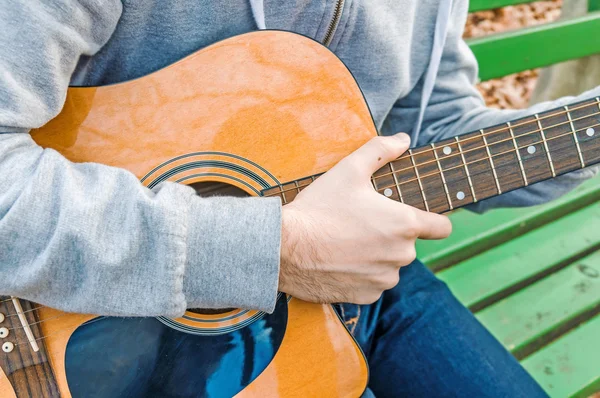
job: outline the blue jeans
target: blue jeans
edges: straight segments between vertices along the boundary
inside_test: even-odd
[[[524,397],[531,398],[548,396],[521,366],[517,360],[502,346],[452,294],[444,283],[436,278],[421,262],[416,261],[400,270],[400,282],[396,287],[384,293],[380,300],[371,305],[344,304],[337,306],[343,320],[362,348],[368,360],[370,368],[369,390],[364,397],[432,397]]]

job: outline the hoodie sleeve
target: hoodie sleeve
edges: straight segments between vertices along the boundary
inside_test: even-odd
[[[64,102],[70,77],[80,56],[94,54],[110,39],[123,7],[118,0],[69,0],[54,2],[11,0],[0,8],[0,172],[0,295],[13,295],[66,311],[127,316],[181,315],[187,307],[225,308],[238,307],[273,311],[278,286],[281,205],[278,199],[199,198],[191,187],[165,182],[153,191],[142,186],[134,175],[125,170],[92,163],[71,163],[56,151],[39,147],[28,134],[30,129],[42,126],[59,112]]]
[[[576,97],[566,97],[553,101],[541,103],[527,109],[519,110],[500,110],[487,108],[481,96],[474,86],[478,75],[478,67],[476,59],[468,46],[462,38],[468,10],[468,0],[455,0],[450,19],[449,28],[437,76],[429,103],[425,111],[417,146],[439,141],[455,136],[566,105],[573,102],[600,96],[600,86]],[[565,194],[587,179],[591,178],[598,172],[599,166],[594,166],[570,173],[473,204],[469,208],[477,212],[483,212],[492,208],[528,206],[544,203]],[[385,129],[391,131],[412,131],[419,114],[420,99],[423,86],[423,78],[408,95],[397,102],[386,122]]]

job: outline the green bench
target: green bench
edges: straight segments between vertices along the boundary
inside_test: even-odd
[[[600,177],[587,182],[570,194],[546,205],[531,208],[496,210],[482,216],[461,210],[452,213],[454,231],[451,237],[443,241],[419,241],[417,247],[418,255],[477,317],[515,356],[552,397],[585,397],[600,390]],[[600,52],[600,0],[589,0],[590,13],[583,17],[471,40],[469,42],[480,64],[480,78],[484,80]],[[524,0],[471,0],[471,12],[529,1]]]

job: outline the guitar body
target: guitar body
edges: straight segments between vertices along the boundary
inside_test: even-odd
[[[279,31],[261,31],[238,36],[212,45],[160,71],[132,81],[102,87],[70,88],[62,114],[31,135],[41,146],[55,149],[74,162],[97,162],[130,170],[149,188],[166,180],[193,185],[215,182],[223,183],[255,196],[278,184],[323,172],[377,134],[365,100],[352,75],[337,57],[316,41],[291,33]],[[63,313],[45,307],[27,313],[27,319],[40,346],[40,352],[33,352],[22,330],[17,329],[3,341],[14,340],[20,342],[11,353],[0,352],[4,377],[0,378],[0,395],[21,397],[38,396],[109,397],[176,396],[213,397],[244,396],[293,397],[322,396],[359,397],[366,387],[369,370],[361,351],[331,306],[311,304],[280,295],[275,313],[269,315],[255,311],[231,310],[217,315],[188,311],[183,318],[109,318]],[[15,312],[6,301],[1,313]],[[15,317],[6,320],[19,327]]]

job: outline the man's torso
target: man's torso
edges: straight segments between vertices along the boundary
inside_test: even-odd
[[[124,81],[149,74],[217,41],[258,29],[248,0],[215,1],[209,0],[123,0],[123,12],[116,29],[108,43],[94,57],[82,57],[73,76],[72,85],[100,85]],[[347,65],[362,89],[378,128],[389,134],[382,126],[388,113],[397,101],[411,91],[425,72],[430,54],[437,7],[431,4],[424,6],[413,0],[345,0],[342,14],[329,47]],[[265,22],[267,29],[279,29],[293,31],[322,42],[330,29],[337,0],[290,1],[264,0]]]

